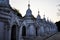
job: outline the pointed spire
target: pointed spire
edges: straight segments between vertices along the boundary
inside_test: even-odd
[[[37,19],[41,19],[40,15],[39,14],[40,13],[38,8],[38,13]]]
[[[43,20],[46,20],[45,15],[44,13],[43,18]]]
[[[28,2],[28,8],[30,8],[30,0]]]
[[[45,11],[43,17],[45,18]]]
[[[45,19],[45,14],[43,15],[44,17]]]
[[[49,22],[49,18],[47,16],[47,22]]]
[[[30,8],[30,1],[28,1],[28,8],[26,12],[26,16],[32,16],[32,12]]]
[[[40,16],[39,14],[40,12],[38,8],[38,10],[38,16]]]
[[[38,15],[40,13],[38,8]]]

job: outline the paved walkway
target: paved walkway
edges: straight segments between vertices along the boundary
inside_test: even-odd
[[[28,38],[20,39],[23,40],[60,40],[60,32],[57,33],[48,37],[40,37]]]

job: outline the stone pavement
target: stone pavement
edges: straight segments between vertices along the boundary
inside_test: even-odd
[[[56,34],[52,36],[45,40],[60,40],[60,32],[56,33]]]
[[[40,37],[30,38],[25,38],[20,40],[60,40],[60,32],[57,33],[49,37]]]

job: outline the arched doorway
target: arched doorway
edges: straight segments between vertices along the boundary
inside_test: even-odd
[[[11,31],[12,29],[11,34],[11,40],[16,40],[16,25],[13,25]]]
[[[26,27],[24,25],[22,28],[22,35],[23,37],[26,36]]]

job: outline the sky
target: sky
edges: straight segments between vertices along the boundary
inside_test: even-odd
[[[56,22],[60,20],[60,16],[57,15],[57,14],[59,11],[58,10],[60,7],[57,5],[60,4],[60,0],[30,0],[30,6],[30,7],[32,11],[32,15],[33,13],[34,17],[37,17],[38,13],[38,8],[40,12],[41,13],[39,13],[42,19],[43,19],[43,15],[45,15],[46,20],[47,18],[51,21],[55,23]],[[10,4],[12,8],[15,8],[19,10],[19,12],[23,15],[21,16],[25,16],[26,12],[26,11],[28,8],[28,2],[29,0],[10,0]]]

